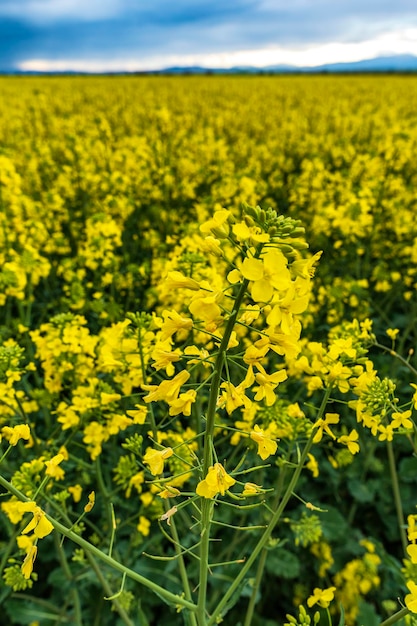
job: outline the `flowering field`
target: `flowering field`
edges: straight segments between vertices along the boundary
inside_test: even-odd
[[[417,81],[413,76],[193,77],[0,77],[0,570],[0,600],[3,625],[198,626],[309,626],[409,626],[417,624],[417,359],[415,353],[417,334]]]

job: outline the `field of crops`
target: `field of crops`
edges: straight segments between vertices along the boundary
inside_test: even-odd
[[[3,625],[178,626],[303,626],[411,626],[417,624],[417,295],[417,79],[413,76],[281,76],[81,77],[0,77],[0,608]]]

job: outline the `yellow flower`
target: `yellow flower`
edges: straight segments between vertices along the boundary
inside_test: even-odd
[[[168,447],[161,450],[157,450],[150,448],[148,448],[143,458],[143,462],[149,466],[150,471],[153,475],[157,475],[163,473],[164,469],[164,461],[172,456],[173,452],[172,448]]]
[[[147,413],[148,410],[146,406],[138,404],[135,404],[135,408],[132,410],[128,410],[127,409],[126,414],[133,419],[133,423],[136,424],[140,425],[144,424],[146,419]]]
[[[338,442],[347,446],[350,453],[354,455],[360,450],[360,446],[357,442],[359,436],[356,430],[354,428],[349,435],[343,435],[337,439]]]
[[[95,493],[93,490],[88,496],[88,502],[84,507],[84,512],[90,512],[94,506],[95,502]]]
[[[27,534],[33,530],[34,536],[38,538],[42,538],[46,536],[52,532],[53,526],[50,521],[46,518],[45,514],[40,507],[37,506],[35,502],[31,502],[31,511],[33,515],[32,519],[26,527],[22,530],[22,534]]]
[[[228,222],[228,221],[231,216],[231,212],[226,209],[222,209],[215,212],[212,218],[200,225],[200,231],[204,234],[208,234],[212,233],[215,237],[224,238],[228,236],[230,228]]]
[[[396,428],[402,427],[406,429],[413,429],[413,423],[410,417],[412,413],[411,410],[408,410],[403,412],[394,412],[392,415],[392,420],[391,427]]]
[[[291,276],[287,266],[287,260],[281,251],[274,248],[270,248],[261,259],[246,257],[242,263],[241,272],[245,279],[251,281],[251,293],[252,297],[255,302],[266,302],[270,301],[275,290],[281,291],[287,289],[291,283]]]
[[[180,414],[187,416],[191,416],[191,408],[196,399],[197,394],[195,390],[188,390],[187,392],[180,394],[178,398],[170,403],[169,415],[174,416]]]
[[[417,564],[417,544],[411,544],[407,546],[407,552],[413,564]]]
[[[150,532],[150,527],[151,523],[146,517],[142,516],[140,516],[138,525],[137,526],[137,530],[144,536],[148,536]]]
[[[313,428],[317,428],[317,431],[313,439],[313,443],[317,443],[321,441],[323,434],[324,430],[332,439],[336,439],[336,437],[331,431],[329,426],[332,424],[337,424],[340,418],[338,414],[331,413],[327,413],[324,419],[320,418],[313,426]]]
[[[13,446],[17,445],[18,441],[21,439],[30,440],[30,427],[26,424],[21,424],[14,427],[3,426],[2,433],[7,440],[8,440],[9,444]]]
[[[64,460],[64,456],[61,454],[57,454],[48,461],[45,462],[46,469],[45,474],[58,480],[63,479],[64,475],[64,470],[58,466]]]
[[[242,491],[242,496],[254,496],[258,495],[263,492],[262,487],[254,483],[248,482],[244,485],[243,493]]]
[[[225,382],[220,385],[225,390],[219,398],[218,402],[218,406],[222,408],[225,406],[226,410],[229,415],[237,408],[242,405],[246,408],[250,407],[251,403],[250,399],[245,395],[245,387],[241,384],[236,387],[231,382]]]
[[[164,489],[157,494],[160,497],[164,499],[171,498],[178,496],[181,492],[176,488],[172,486],[166,484],[165,489]]]
[[[197,291],[201,288],[198,282],[189,277],[185,276],[178,271],[172,271],[168,273],[164,283],[164,286],[170,289],[175,290],[173,289],[183,288],[192,290]]]
[[[172,311],[164,310],[162,314],[164,319],[164,321],[161,327],[160,336],[160,342],[165,342],[169,339],[177,332],[182,330],[187,331],[191,330],[193,323],[192,319],[180,316],[176,311]]]
[[[311,608],[315,604],[317,604],[323,608],[327,608],[332,600],[334,599],[334,592],[336,589],[336,587],[331,587],[323,590],[319,588],[315,588],[312,595],[307,600],[307,605]]]
[[[399,333],[399,329],[395,328],[397,329],[388,328],[386,331],[387,336],[394,341]]]
[[[407,607],[412,613],[417,613],[417,585],[416,583],[412,581],[408,581],[407,586],[409,590],[411,593],[406,595],[404,600]]]
[[[221,463],[215,463],[215,465],[210,467],[205,479],[198,484],[196,489],[196,493],[201,496],[207,498],[212,498],[219,493],[223,496],[227,489],[235,484],[236,482],[226,471]]]
[[[163,381],[157,386],[151,385],[142,385],[142,388],[149,391],[148,395],[143,398],[146,403],[162,400],[166,401],[169,404],[178,398],[179,392],[182,385],[190,378],[190,374],[185,370],[181,370],[174,378]]]
[[[305,467],[311,471],[313,476],[313,478],[315,478],[320,475],[319,474],[319,466],[317,461],[314,456],[310,453],[308,453],[308,455],[309,461],[307,462]]]
[[[263,460],[267,459],[271,455],[275,454],[278,446],[276,442],[267,436],[261,428],[257,425],[255,425],[253,430],[250,435],[250,438],[258,444],[258,450],[257,452],[262,459]]]
[[[68,487],[68,491],[72,496],[75,503],[79,502],[81,498],[82,492],[82,486],[78,484],[76,484],[76,485]]]
[[[100,395],[100,401],[102,405],[110,404],[114,402],[116,402],[120,400],[122,396],[121,395],[117,393],[113,393],[101,392]]]
[[[37,545],[32,545],[29,549],[22,564],[21,569],[25,579],[29,579],[32,573],[33,569],[34,562],[37,554]]]
[[[255,379],[259,386],[254,388],[255,394],[254,400],[257,401],[264,399],[268,407],[274,404],[276,398],[274,390],[279,384],[287,379],[287,374],[285,370],[281,370],[269,375],[259,363],[257,367],[260,371],[255,375]]]

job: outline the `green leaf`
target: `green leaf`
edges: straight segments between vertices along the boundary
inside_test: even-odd
[[[379,626],[381,620],[377,613],[372,605],[362,601],[359,604],[359,611],[356,623],[360,626]]]
[[[343,607],[344,606],[340,605],[340,619],[338,625],[339,626],[345,626],[344,611]]]
[[[374,485],[370,486],[369,483],[365,483],[357,479],[353,479],[348,481],[348,487],[349,491],[354,498],[359,502],[364,503],[372,502],[374,500],[375,490]]]
[[[327,512],[321,516],[323,534],[327,541],[333,541],[342,540],[345,542],[347,536],[349,536],[349,528],[346,519],[337,509],[327,505]]]
[[[266,561],[266,571],[271,574],[288,579],[292,579],[298,577],[300,573],[300,562],[296,556],[283,548],[279,548],[269,552]]]
[[[417,457],[408,457],[401,460],[399,467],[399,474],[401,478],[405,481],[414,481],[417,474]]]

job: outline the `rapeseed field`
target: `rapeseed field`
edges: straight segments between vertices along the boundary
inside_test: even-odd
[[[4,625],[81,625],[298,626],[411,626],[417,623],[417,297],[417,79],[413,76],[311,76],[40,76],[0,78],[0,602]]]

